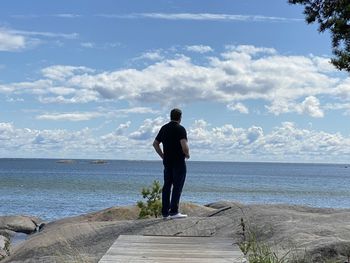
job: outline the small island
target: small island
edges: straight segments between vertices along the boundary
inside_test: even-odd
[[[68,159],[65,159],[61,160],[57,160],[56,163],[63,164],[71,164],[76,163],[76,160]]]
[[[104,164],[109,163],[105,160],[92,160],[91,159],[90,164]]]

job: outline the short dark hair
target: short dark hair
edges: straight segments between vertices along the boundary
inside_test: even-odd
[[[180,120],[182,115],[182,111],[179,109],[177,108],[175,108],[171,110],[170,115],[170,119],[173,121],[178,121]]]

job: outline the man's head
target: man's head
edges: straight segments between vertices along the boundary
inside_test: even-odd
[[[175,121],[179,122],[181,121],[182,111],[180,109],[176,108],[175,108],[173,109],[172,109],[170,113],[170,117],[171,121]]]

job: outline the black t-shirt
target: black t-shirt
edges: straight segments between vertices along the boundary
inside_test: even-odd
[[[174,121],[170,121],[170,122],[164,125],[160,130],[156,138],[157,141],[163,144],[164,157],[163,161],[164,165],[178,163],[183,163],[185,159],[185,156],[182,149],[181,145],[180,140],[185,139],[187,140],[187,133],[184,127],[178,123]]]

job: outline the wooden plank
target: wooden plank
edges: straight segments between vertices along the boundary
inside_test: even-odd
[[[145,259],[135,258],[123,258],[119,257],[121,258],[117,258],[109,259],[102,262],[105,263],[231,263],[242,262],[242,260],[240,259],[220,259],[216,260],[200,259],[185,258],[181,259],[169,259],[149,258]]]
[[[145,240],[153,242],[164,242],[164,240],[168,240],[176,242],[191,242],[200,240],[202,242],[206,243],[210,242],[211,243],[216,242],[220,243],[225,242],[229,242],[233,243],[233,241],[231,238],[219,237],[221,238],[211,237],[206,237],[186,236],[160,236],[140,235],[120,235],[117,240],[128,240],[132,242],[144,242]]]
[[[147,251],[152,250],[165,251],[169,251],[180,250],[184,252],[202,251],[211,252],[218,252],[222,253],[227,252],[231,253],[231,251],[233,247],[227,249],[219,247],[214,247],[208,248],[198,245],[183,247],[185,246],[176,246],[164,244],[160,245],[159,243],[159,245],[150,247],[146,245],[144,246],[133,247],[127,246],[114,247],[110,250],[113,251],[118,251],[125,252],[133,250],[138,250]]]
[[[114,243],[98,263],[164,263],[181,263],[185,262],[192,263],[241,263],[243,256],[237,245],[233,244],[232,239],[226,238],[204,237],[185,237],[163,236],[149,236],[127,235],[121,235]]]
[[[198,259],[188,258],[167,258],[165,259],[153,257],[151,258],[140,258],[134,257],[136,258],[124,257],[119,257],[117,258],[111,258],[103,261],[103,263],[237,263],[237,262],[241,263],[242,262],[242,258],[236,258],[238,259],[233,258],[229,259],[208,259],[202,258]]]
[[[186,257],[201,258],[205,257],[206,258],[224,258],[229,257],[234,254],[226,251],[224,253],[223,251],[207,252],[204,250],[196,252],[191,251],[189,252],[181,252],[179,255],[179,249],[178,251],[168,250],[164,251],[160,251],[156,249],[151,249],[153,250],[144,251],[136,250],[132,250],[125,252],[119,250],[112,252],[114,251],[109,251],[108,255],[116,255],[114,256],[121,255],[138,255],[144,257],[151,257],[156,255],[158,257]]]
[[[114,258],[108,258],[103,260],[103,263],[124,263],[128,262],[132,263],[136,263],[140,262],[145,263],[153,263],[157,262],[162,263],[169,263],[167,262],[174,263],[241,263],[242,261],[242,257],[238,258],[222,259],[216,259],[196,258],[197,259],[189,258],[166,258],[166,259],[154,257],[147,258],[131,257],[126,257],[120,256],[122,257]]]

